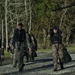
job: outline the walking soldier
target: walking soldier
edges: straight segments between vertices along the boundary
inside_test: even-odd
[[[24,29],[22,29],[23,25],[22,23],[19,23],[17,29],[15,29],[13,37],[13,41],[15,45],[14,48],[15,48],[14,51],[13,62],[13,66],[16,67],[18,61],[18,65],[19,71],[22,71],[24,66],[23,57],[24,59],[24,47],[26,39],[25,33],[26,33]]]
[[[58,60],[59,58],[59,63],[62,70],[63,68],[63,49],[62,40],[61,31],[56,27],[55,27],[51,30],[50,35],[50,39],[52,43],[53,57],[54,71],[57,71],[58,65]]]
[[[26,40],[27,44],[26,55],[27,62],[28,62],[30,58],[30,61],[34,61],[34,57],[38,56],[37,55],[36,51],[37,49],[37,42],[35,38],[32,34],[26,33]]]
[[[37,52],[36,54],[37,48],[37,41],[33,34],[31,34],[31,41],[33,53],[34,58],[35,57],[37,57]]]

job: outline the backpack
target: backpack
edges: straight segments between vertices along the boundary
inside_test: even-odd
[[[66,48],[64,47],[63,51],[64,53],[64,63],[72,62],[71,61],[72,59]]]

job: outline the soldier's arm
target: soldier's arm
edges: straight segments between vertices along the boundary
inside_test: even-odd
[[[15,29],[13,35],[13,40],[15,41],[17,37],[17,32],[16,34],[17,29]]]
[[[35,37],[34,38],[35,48],[37,51],[37,41]]]
[[[17,36],[16,33],[16,29],[15,29],[13,34],[12,41],[11,41],[13,48],[15,45],[16,40]]]

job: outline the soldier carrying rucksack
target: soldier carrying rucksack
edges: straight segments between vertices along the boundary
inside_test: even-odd
[[[54,71],[57,71],[58,69],[58,58],[59,60],[60,68],[63,69],[64,69],[63,64],[63,48],[62,41],[62,37],[61,33],[62,33],[59,29],[58,27],[54,27],[54,28],[50,30],[50,39],[52,44],[53,56],[53,61],[54,67]]]

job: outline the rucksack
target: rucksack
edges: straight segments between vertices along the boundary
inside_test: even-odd
[[[71,61],[72,59],[66,48],[64,47],[63,51],[64,53],[64,63],[72,62]]]

